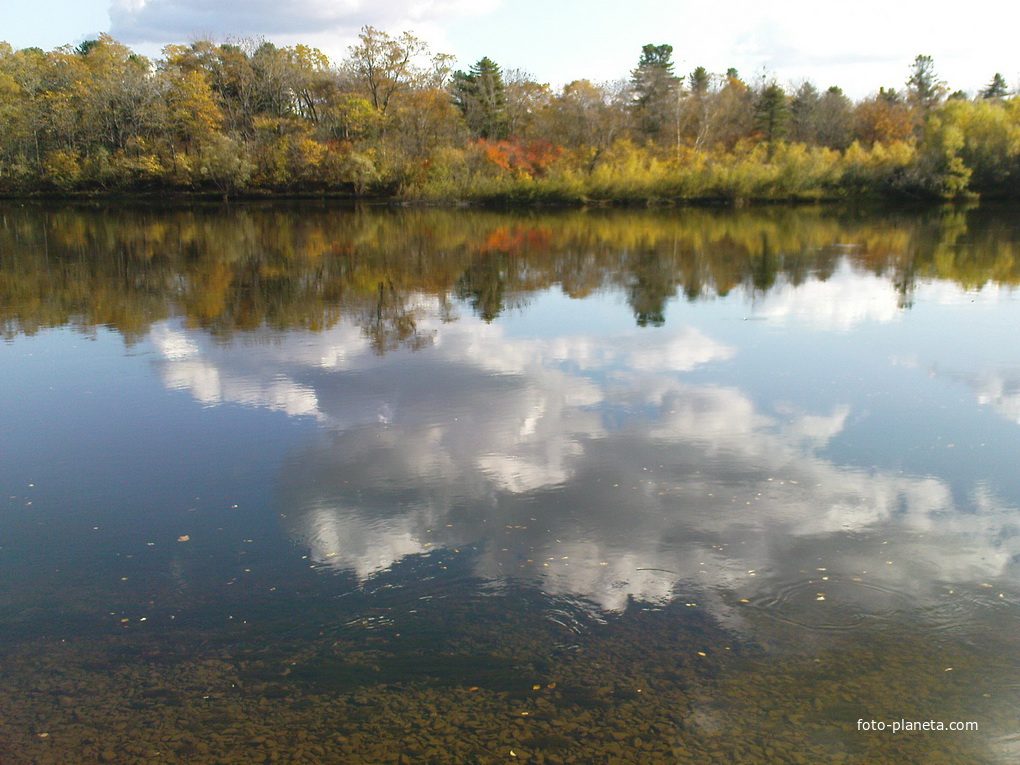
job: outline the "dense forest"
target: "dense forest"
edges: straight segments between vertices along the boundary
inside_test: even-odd
[[[420,39],[366,27],[344,61],[332,62],[318,50],[300,45],[283,49],[263,40],[167,46],[158,60],[149,60],[108,36],[47,52],[0,43],[0,193],[202,192],[223,195],[309,192],[425,201],[649,203],[683,200],[810,199],[889,194],[918,197],[1012,196],[1020,189],[1020,101],[997,73],[978,94],[950,93],[929,56],[916,57],[899,89],[885,88],[855,103],[836,86],[821,90],[807,81],[792,91],[767,77],[746,83],[737,71],[676,73],[670,45],[645,45],[629,78],[615,83],[572,82],[557,90],[483,57],[466,71],[454,71],[451,56],[432,53]]]

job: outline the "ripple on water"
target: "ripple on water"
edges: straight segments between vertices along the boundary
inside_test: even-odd
[[[549,605],[543,609],[546,620],[560,626],[569,633],[575,635],[583,635],[589,632],[594,624],[607,624],[605,616],[596,605],[582,598],[571,596],[559,596],[552,599]]]
[[[832,577],[826,581],[813,577],[780,582],[772,590],[748,601],[748,606],[769,618],[808,629],[841,631],[905,620],[914,606],[913,598],[908,594],[876,582]]]
[[[1009,644],[1014,650],[1020,646],[1020,593],[999,586],[986,583],[975,586],[949,585],[942,587],[934,603],[924,611],[924,617],[938,635],[958,640],[967,644],[986,649],[993,645]]]

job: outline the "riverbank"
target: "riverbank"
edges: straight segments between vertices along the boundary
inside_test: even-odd
[[[55,199],[189,198],[194,199],[330,199],[398,204],[506,206],[558,206],[581,207],[618,206],[738,205],[758,203],[808,203],[855,200],[922,200],[973,199],[979,195],[969,184],[970,173],[954,165],[935,172],[932,158],[910,141],[864,148],[855,144],[843,152],[791,143],[746,145],[727,152],[661,152],[623,142],[586,169],[579,167],[576,158],[562,157],[550,163],[529,166],[507,165],[488,149],[475,145],[446,150],[436,162],[414,170],[395,170],[371,183],[358,184],[338,178],[271,184],[264,174],[255,174],[243,183],[213,184],[202,178],[126,177],[115,182],[97,183],[88,173],[60,187],[42,177],[0,187],[0,197]],[[1007,185],[979,188],[996,196],[1009,196],[1015,191]]]
[[[476,146],[446,150],[439,161],[397,178],[359,185],[337,178],[330,182],[271,184],[258,175],[243,183],[211,184],[201,179],[128,177],[102,185],[85,175],[60,187],[44,178],[12,184],[0,192],[7,198],[33,196],[52,198],[139,196],[186,196],[200,198],[330,198],[387,201],[400,203],[594,205],[659,205],[697,203],[798,202],[886,196],[939,198],[966,195],[966,188],[921,182],[917,153],[913,144],[876,145],[867,150],[855,145],[843,153],[799,144],[755,145],[724,153],[678,153],[667,156],[623,142],[586,170],[568,158],[529,167],[506,165],[490,151]]]

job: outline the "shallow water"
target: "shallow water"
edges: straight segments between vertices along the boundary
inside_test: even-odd
[[[868,212],[831,209],[513,214],[355,209],[309,204],[182,208],[0,207],[0,397],[0,762],[1014,762],[1020,755],[1018,638],[1020,623],[1020,344],[1020,228],[1014,208]],[[926,722],[970,724],[971,730],[910,730]]]

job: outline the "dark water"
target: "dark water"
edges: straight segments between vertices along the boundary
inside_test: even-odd
[[[830,762],[1007,763],[1020,759],[1020,470],[1020,210],[1002,207],[867,213],[835,209],[516,214],[451,211],[348,210],[311,204],[219,208],[0,208],[0,630],[0,762],[435,762]]]

